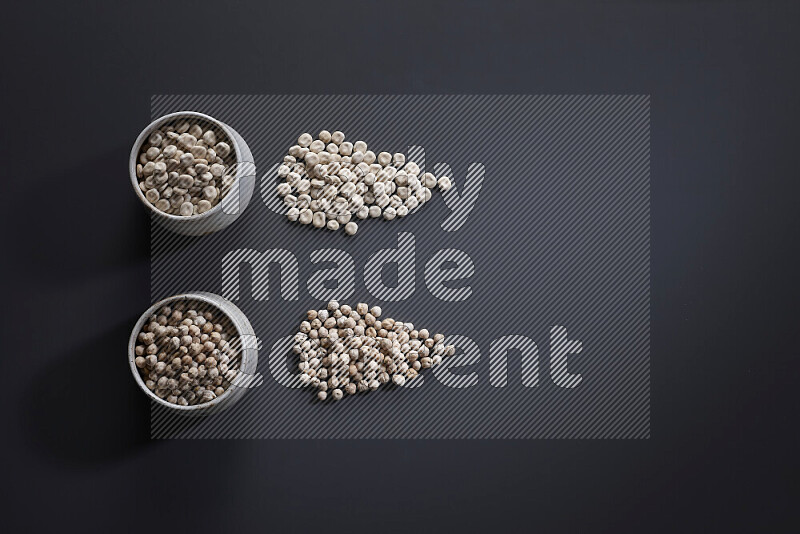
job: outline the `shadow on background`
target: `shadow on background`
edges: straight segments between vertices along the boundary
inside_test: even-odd
[[[60,225],[54,223],[52,218],[27,216],[21,211],[18,216],[25,221],[25,231],[7,233],[16,258],[24,264],[25,275],[59,285],[74,284],[101,276],[112,270],[129,267],[138,262],[149,261],[150,247],[149,215],[136,196],[129,178],[127,166],[130,148],[122,146],[109,152],[96,154],[92,158],[47,177],[47,194],[43,193],[41,182],[31,180],[18,184],[23,198],[36,199],[37,208],[41,213],[64,214]],[[87,176],[99,169],[106,173],[104,186],[97,190],[84,187]],[[78,225],[69,216],[70,210],[81,210],[82,223]],[[53,268],[54,258],[58,263],[58,269]]]
[[[133,318],[45,365],[23,391],[20,414],[20,424],[23,437],[33,451],[61,464],[82,467],[107,463],[135,453],[150,445],[150,411],[149,400],[138,388],[131,375],[126,356],[128,338],[137,318]]]

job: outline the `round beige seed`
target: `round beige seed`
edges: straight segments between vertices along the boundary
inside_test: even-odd
[[[312,219],[312,225],[317,228],[321,228],[326,226],[326,220],[324,212],[314,212]]]
[[[377,157],[377,161],[380,165],[384,167],[388,166],[391,162],[392,160],[392,156],[390,153],[386,152],[380,152]]]
[[[306,209],[301,210],[298,217],[298,221],[302,224],[310,224],[313,219],[313,213],[310,209],[306,208]]]
[[[227,143],[223,142],[218,142],[214,148],[214,150],[217,156],[223,158],[227,157],[231,151],[231,147]]]
[[[202,191],[204,198],[208,200],[215,200],[218,194],[216,187],[212,186],[205,186]]]
[[[299,146],[304,148],[309,146],[313,141],[313,137],[310,134],[306,133],[302,133],[298,138],[298,144]]]

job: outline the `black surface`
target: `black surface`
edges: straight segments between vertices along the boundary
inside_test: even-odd
[[[174,531],[236,529],[265,531],[490,529],[568,531],[797,531],[798,483],[795,378],[797,374],[797,183],[798,5],[794,3],[717,2],[489,3],[311,3],[201,2],[174,4],[140,2],[126,5],[99,3],[6,5],[3,20],[3,160],[6,306],[2,320],[3,486],[0,522],[8,532],[53,530],[70,524],[90,530]],[[158,93],[641,93],[652,94],[652,439],[645,441],[178,441],[149,442],[147,403],[120,362],[133,319],[148,305],[148,248],[145,213],[132,196],[125,174],[130,143],[148,121],[150,95]]]

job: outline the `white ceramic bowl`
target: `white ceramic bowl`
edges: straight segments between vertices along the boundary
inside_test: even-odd
[[[129,162],[129,174],[134,189],[139,199],[152,213],[156,222],[169,230],[179,234],[196,236],[211,233],[222,229],[233,223],[243,212],[251,200],[255,184],[256,171],[251,151],[241,136],[229,126],[205,114],[188,111],[184,111],[166,115],[152,122],[141,132],[133,146]],[[229,138],[235,157],[236,178],[230,189],[217,205],[205,213],[191,216],[182,216],[163,213],[147,200],[139,185],[136,169],[141,148],[152,132],[164,125],[183,118],[192,121],[203,121],[214,125]]]
[[[230,406],[240,398],[246,391],[247,387],[239,387],[235,384],[248,384],[247,376],[255,376],[258,362],[258,353],[256,336],[250,323],[238,307],[229,301],[213,293],[201,292],[196,292],[171,296],[156,303],[143,313],[137,322],[130,336],[128,351],[130,369],[138,385],[152,400],[165,407],[190,415],[206,415]],[[162,307],[167,305],[171,305],[179,301],[194,301],[202,303],[224,314],[236,331],[236,335],[241,341],[239,372],[241,376],[221,395],[211,401],[201,404],[185,406],[170,403],[160,398],[146,386],[135,363],[135,349],[138,335],[141,331],[146,321]]]

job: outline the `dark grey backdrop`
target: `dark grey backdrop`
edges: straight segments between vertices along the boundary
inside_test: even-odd
[[[2,468],[5,491],[0,522],[14,530],[50,530],[70,524],[89,530],[348,529],[543,529],[559,531],[796,531],[797,474],[794,387],[797,365],[796,154],[798,5],[787,2],[613,2],[334,4],[196,3],[169,5],[144,1],[129,5],[99,3],[5,6],[2,139],[6,250],[3,256],[7,305],[3,313]],[[125,169],[130,143],[147,121],[151,94],[313,93],[652,94],[652,356],[651,439],[642,441],[212,441],[150,442],[146,399],[137,390],[122,359],[132,320],[149,304],[147,219],[130,192]],[[355,462],[362,467],[326,475],[327,466],[347,467]]]

